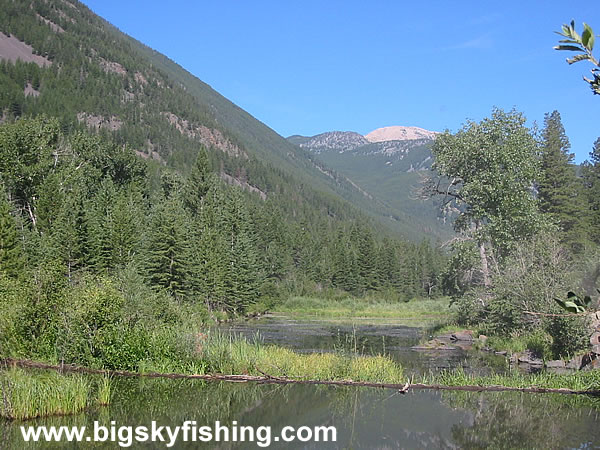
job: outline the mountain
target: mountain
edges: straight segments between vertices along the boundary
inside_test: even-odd
[[[344,218],[360,216],[359,210],[383,223],[389,230],[418,241],[426,235],[408,215],[399,213],[347,176],[331,168],[312,153],[282,137],[168,58],[123,33],[76,0],[35,0],[19,2],[0,0],[0,121],[24,115],[33,116],[44,114],[59,118],[63,131],[91,130],[107,139],[128,147],[141,157],[184,174],[188,173],[200,146],[208,147],[212,162],[225,182],[237,185],[261,198],[278,198],[290,217],[297,217],[300,209],[312,208],[323,214]],[[346,136],[347,148],[366,143],[362,136]],[[330,145],[323,141],[323,149]]]
[[[444,239],[452,235],[452,230],[447,220],[438,214],[438,205],[434,200],[423,201],[416,198],[416,191],[419,187],[420,175],[430,170],[433,161],[430,148],[437,133],[420,128],[396,126],[380,128],[364,136],[354,132],[327,132],[311,137],[295,135],[288,138],[289,141],[315,154],[318,159],[352,181],[374,197],[384,202],[394,217],[410,220],[414,226],[425,231],[428,235]],[[385,136],[394,139],[384,140]]]
[[[316,154],[331,151],[342,152],[354,150],[356,148],[369,144],[367,139],[358,133],[354,132],[333,131],[324,133],[311,137],[306,137],[297,135],[288,137],[289,141]]]
[[[364,136],[370,142],[376,142],[400,140],[431,139],[434,139],[437,133],[416,127],[396,126],[390,126],[377,129]]]

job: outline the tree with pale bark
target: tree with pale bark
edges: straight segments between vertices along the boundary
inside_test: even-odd
[[[445,132],[437,137],[432,149],[435,160],[432,168],[434,174],[423,181],[422,192],[426,197],[443,196],[442,207],[458,213],[453,225],[459,234],[459,240],[468,240],[476,243],[480,265],[481,283],[488,289],[491,285],[491,271],[497,269],[499,260],[508,254],[516,243],[532,236],[545,226],[543,217],[539,210],[533,184],[539,175],[538,145],[530,130],[525,125],[525,117],[517,111],[504,112],[500,109],[494,109],[490,118],[486,118],[479,122],[469,121],[456,133]]]

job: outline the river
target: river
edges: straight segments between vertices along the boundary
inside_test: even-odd
[[[190,380],[149,379],[116,379],[111,406],[70,417],[54,417],[30,421],[27,425],[60,425],[92,427],[94,420],[107,425],[149,426],[152,420],[161,425],[180,426],[185,420],[194,420],[199,425],[213,425],[215,421],[228,425],[272,426],[269,448],[416,448],[545,448],[600,448],[600,404],[598,400],[554,394],[530,394],[510,392],[454,392],[410,391],[406,394],[383,389],[297,385],[262,385],[247,383],[203,382]],[[303,351],[340,351],[373,354],[385,352],[403,364],[409,373],[417,376],[422,373],[457,367],[481,373],[505,370],[502,364],[473,352],[450,352],[426,353],[410,350],[423,337],[424,329],[404,323],[375,322],[339,323],[316,320],[296,320],[284,317],[268,317],[263,319],[221,327],[222,331],[243,335]],[[300,427],[333,426],[337,429],[337,442],[275,442],[284,426]],[[24,445],[17,424],[0,423],[0,448],[52,448],[49,444]],[[258,448],[254,442],[212,442],[203,448]],[[198,448],[201,444],[179,440],[174,448]],[[135,444],[133,448],[166,448],[165,443]],[[61,443],[53,448],[87,448],[81,445]],[[116,448],[114,443],[96,444],[93,448]]]

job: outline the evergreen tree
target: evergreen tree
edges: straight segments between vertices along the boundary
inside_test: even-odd
[[[593,149],[590,153],[590,161],[585,161],[583,169],[583,175],[586,195],[589,206],[590,236],[593,241],[600,244],[600,137],[594,143]]]
[[[98,192],[90,202],[87,207],[87,225],[89,232],[88,236],[89,258],[91,265],[98,271],[106,271],[113,268],[113,258],[114,248],[112,238],[114,231],[114,222],[113,211],[117,196],[117,188],[110,178],[103,179]]]
[[[212,170],[206,149],[203,147],[199,150],[193,169],[185,181],[184,190],[184,195],[183,199],[185,205],[193,214],[197,214],[201,211],[204,198],[207,193],[211,183],[214,182],[212,175]]]
[[[179,201],[175,199],[161,201],[153,210],[146,243],[146,258],[145,265],[150,284],[156,288],[164,288],[177,298],[185,298],[187,291],[186,281],[189,273],[189,247],[187,221],[183,207]]]
[[[232,189],[226,203],[224,222],[225,237],[228,247],[228,270],[225,282],[226,307],[236,313],[243,313],[248,306],[256,301],[261,277],[253,236],[250,229],[247,211],[244,205],[241,193],[238,189]]]
[[[584,244],[587,231],[585,219],[585,213],[586,207],[582,193],[582,185],[576,175],[575,168],[572,164],[574,155],[569,152],[570,144],[561,121],[560,115],[557,110],[545,116],[545,125],[542,135],[541,160],[541,174],[538,184],[538,195],[541,211],[550,215],[559,225],[564,233],[564,241],[572,246],[577,247]]]
[[[356,244],[358,260],[357,258],[359,281],[359,289],[363,292],[374,290],[378,288],[377,263],[377,256],[375,244],[373,237],[369,228],[356,225],[351,232],[351,240]]]
[[[10,206],[3,192],[0,192],[0,272],[12,277],[17,277],[21,274],[24,267],[24,261],[21,242],[20,244],[15,221],[10,211]]]

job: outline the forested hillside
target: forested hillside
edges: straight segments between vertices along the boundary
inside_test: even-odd
[[[450,217],[441,213],[439,202],[433,199],[425,200],[417,195],[423,175],[429,173],[433,162],[431,150],[435,133],[421,130],[424,135],[417,138],[411,135],[406,139],[370,141],[365,137],[355,132],[328,132],[310,137],[296,135],[290,136],[288,140],[313,153],[316,159],[346,176],[372,196],[383,202],[390,214],[396,221],[410,223],[414,229],[422,230],[430,237],[446,241],[454,237]],[[395,127],[402,129],[407,127]]]
[[[406,218],[395,215],[385,203],[366,194],[350,180],[315,160],[311,154],[293,145],[166,57],[123,34],[80,3],[65,0],[20,2],[1,0],[0,5],[0,50],[15,46],[13,39],[27,46],[12,57],[0,58],[0,80],[4,88],[0,94],[1,117],[5,119],[44,113],[59,120],[62,132],[89,129],[120,145],[126,144],[141,156],[186,173],[194,162],[199,144],[207,148],[214,166],[224,180],[262,196],[279,196],[285,212],[294,215],[306,202],[325,213],[345,217],[349,206],[344,199],[384,223],[386,227],[418,241],[426,236]],[[34,59],[23,57],[28,52],[36,56],[36,62],[15,62],[17,57],[25,61]]]
[[[85,280],[102,285],[104,278],[142,291],[147,288],[169,301],[190,303],[212,315],[241,314],[258,301],[261,309],[290,294],[346,292],[358,296],[377,291],[397,299],[437,295],[443,254],[428,243],[415,244],[396,239],[341,197],[362,198],[375,203],[349,181],[312,161],[310,154],[288,142],[172,62],[122,34],[80,4],[63,1],[3,2],[0,11],[1,84],[0,105],[4,124],[0,126],[0,167],[2,190],[3,275],[11,279],[36,279],[31,289],[46,289],[46,283],[58,283],[67,290]],[[31,274],[44,272],[42,279]]]

